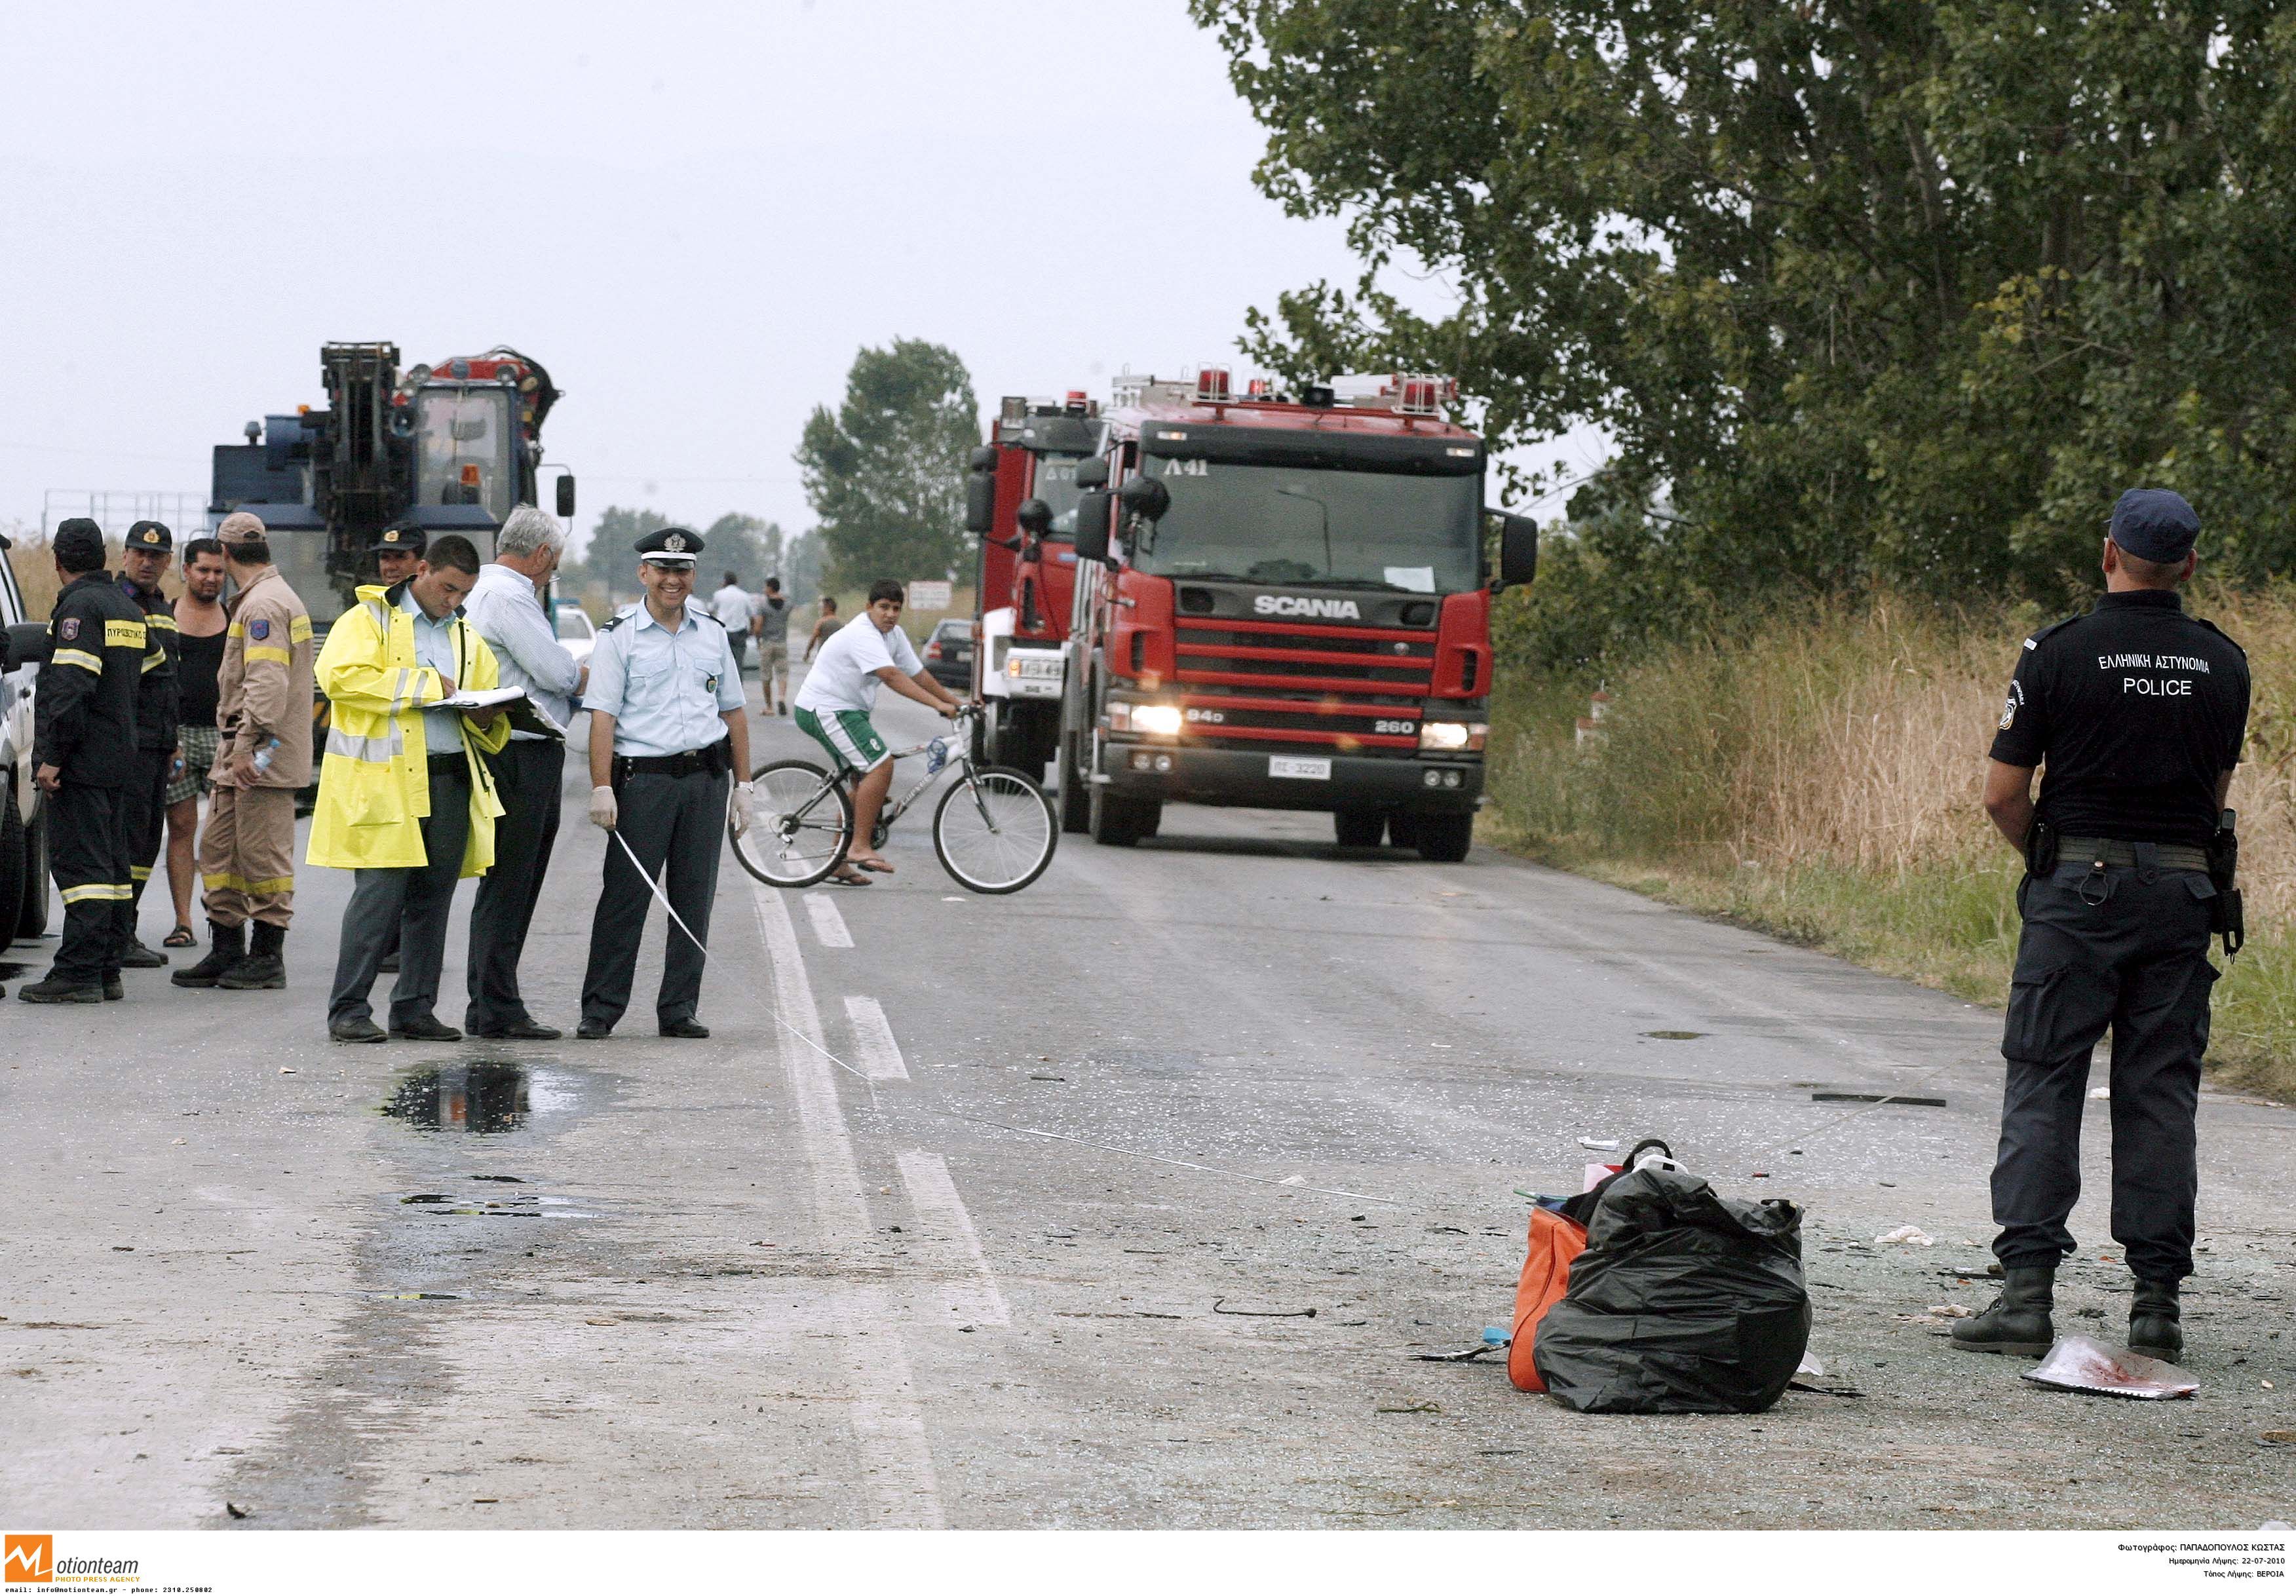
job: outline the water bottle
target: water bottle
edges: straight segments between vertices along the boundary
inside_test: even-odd
[[[253,757],[252,766],[258,778],[267,771],[274,760],[276,749],[280,745],[280,739],[275,736],[268,739]]]
[[[946,736],[934,738],[927,747],[927,775],[937,773],[947,764],[950,741]]]

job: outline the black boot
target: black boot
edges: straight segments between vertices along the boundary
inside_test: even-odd
[[[283,954],[285,929],[265,922],[254,922],[251,945],[247,957],[234,964],[216,984],[226,990],[282,989],[286,986]]]
[[[171,982],[180,987],[214,988],[223,975],[245,956],[245,934],[243,926],[226,926],[209,920],[210,950],[206,957],[194,965],[172,972]]]
[[[2128,1344],[2132,1352],[2175,1363],[2185,1348],[2180,1320],[2179,1287],[2177,1281],[2146,1281],[2139,1279],[2136,1283],[2129,1320]]]
[[[1997,1301],[1975,1317],[1956,1323],[1952,1338],[1957,1346],[1972,1351],[2034,1357],[2046,1354],[2054,1340],[2050,1314],[2054,1305],[2054,1267],[2013,1267],[2005,1270],[2005,1288]]]

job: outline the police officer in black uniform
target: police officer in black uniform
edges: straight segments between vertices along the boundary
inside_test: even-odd
[[[172,553],[172,531],[160,521],[139,520],[128,530],[119,587],[142,615],[146,629],[135,736],[136,766],[132,779],[123,790],[123,823],[127,828],[131,880],[131,900],[118,908],[123,968],[165,968],[166,956],[141,943],[135,934],[137,910],[163,841],[167,790],[173,778],[179,738],[178,632],[171,602],[159,586]]]
[[[1992,744],[1985,805],[1997,826],[2029,859],[2020,896],[2023,922],[2003,1044],[2007,1076],[1992,1197],[2005,1288],[1994,1305],[1955,1328],[1956,1343],[1969,1350],[2038,1356],[2053,1343],[2054,1271],[2076,1245],[2065,1224],[2079,1194],[2079,1142],[2093,1047],[2111,1027],[2112,1229],[2136,1278],[2128,1334],[2132,1350],[2172,1360],[2182,1354],[2178,1283],[2192,1272],[2196,1189],[2196,1107],[2216,971],[2206,951],[2212,929],[2237,946],[2225,803],[2242,747],[2251,696],[2244,652],[2210,623],[2185,614],[2177,589],[2194,570],[2198,517],[2176,492],[2132,488],[2114,506],[2102,561],[2108,590],[2090,612],[2041,630],[2025,642]],[[2035,766],[2046,766],[2038,806],[2030,795]]]
[[[61,944],[47,978],[18,991],[25,1002],[98,1003],[120,997],[119,908],[132,901],[124,790],[136,773],[135,729],[147,631],[142,612],[104,573],[104,537],[94,520],[75,517],[61,524],[51,547],[63,586],[54,603],[49,627],[49,657],[37,675],[35,708],[35,775],[43,792],[51,868],[65,909]]]

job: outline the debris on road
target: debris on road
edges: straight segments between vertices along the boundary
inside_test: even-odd
[[[1617,1138],[1605,1139],[1583,1136],[1578,1139],[1578,1145],[1584,1149],[1598,1151],[1615,1152],[1621,1147],[1621,1141]]]
[[[244,1509],[227,1500],[225,1505],[229,1517],[234,1519],[243,1519],[250,1516],[250,1510]]]
[[[1934,1245],[1934,1239],[1914,1225],[1906,1224],[1874,1238],[1875,1245],[1901,1244],[1928,1247]]]
[[[2037,1367],[2021,1376],[2026,1380],[2053,1387],[2144,1400],[2189,1398],[2199,1390],[2199,1381],[2180,1366],[2081,1336],[2061,1337]]]
[[[1972,1317],[1972,1310],[1957,1304],[1933,1305],[1925,1310],[1927,1316],[1955,1319]]]
[[[1441,1363],[1465,1363],[1476,1361],[1489,1354],[1505,1349],[1509,1344],[1503,1341],[1496,1344],[1485,1343],[1452,1352],[1441,1353],[1417,1353],[1410,1355],[1414,1361]]]
[[[1423,1400],[1405,1404],[1379,1406],[1374,1410],[1376,1414],[1439,1414],[1442,1411],[1439,1404],[1431,1400]]]
[[[2261,1443],[2273,1445],[2296,1445],[2296,1430],[2285,1429],[2274,1429],[2262,1432],[2259,1438]]]
[[[1215,1314],[1229,1316],[1269,1317],[1275,1318],[1290,1317],[1315,1318],[1318,1310],[1312,1306],[1299,1310],[1257,1310],[1226,1309],[1221,1305],[1226,1298],[1221,1297],[1214,1299],[1211,1309]]]

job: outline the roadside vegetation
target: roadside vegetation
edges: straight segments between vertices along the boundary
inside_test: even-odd
[[[1525,666],[1503,675],[1495,703],[1488,839],[1545,860],[1996,1006],[2005,1002],[2019,926],[2013,895],[2023,867],[1986,820],[1980,804],[1984,759],[2019,640],[2048,617],[2032,609],[1953,613],[1917,602],[1882,596],[1784,606],[1762,618],[1697,626],[1605,674]],[[2192,603],[2248,648],[2256,687],[2247,759],[2235,780],[2250,941],[2217,990],[2211,1059],[2225,1083],[2296,1095],[2296,585],[2243,591],[2203,585]],[[1597,685],[1611,695],[1601,732],[1579,747],[1574,730]]]

